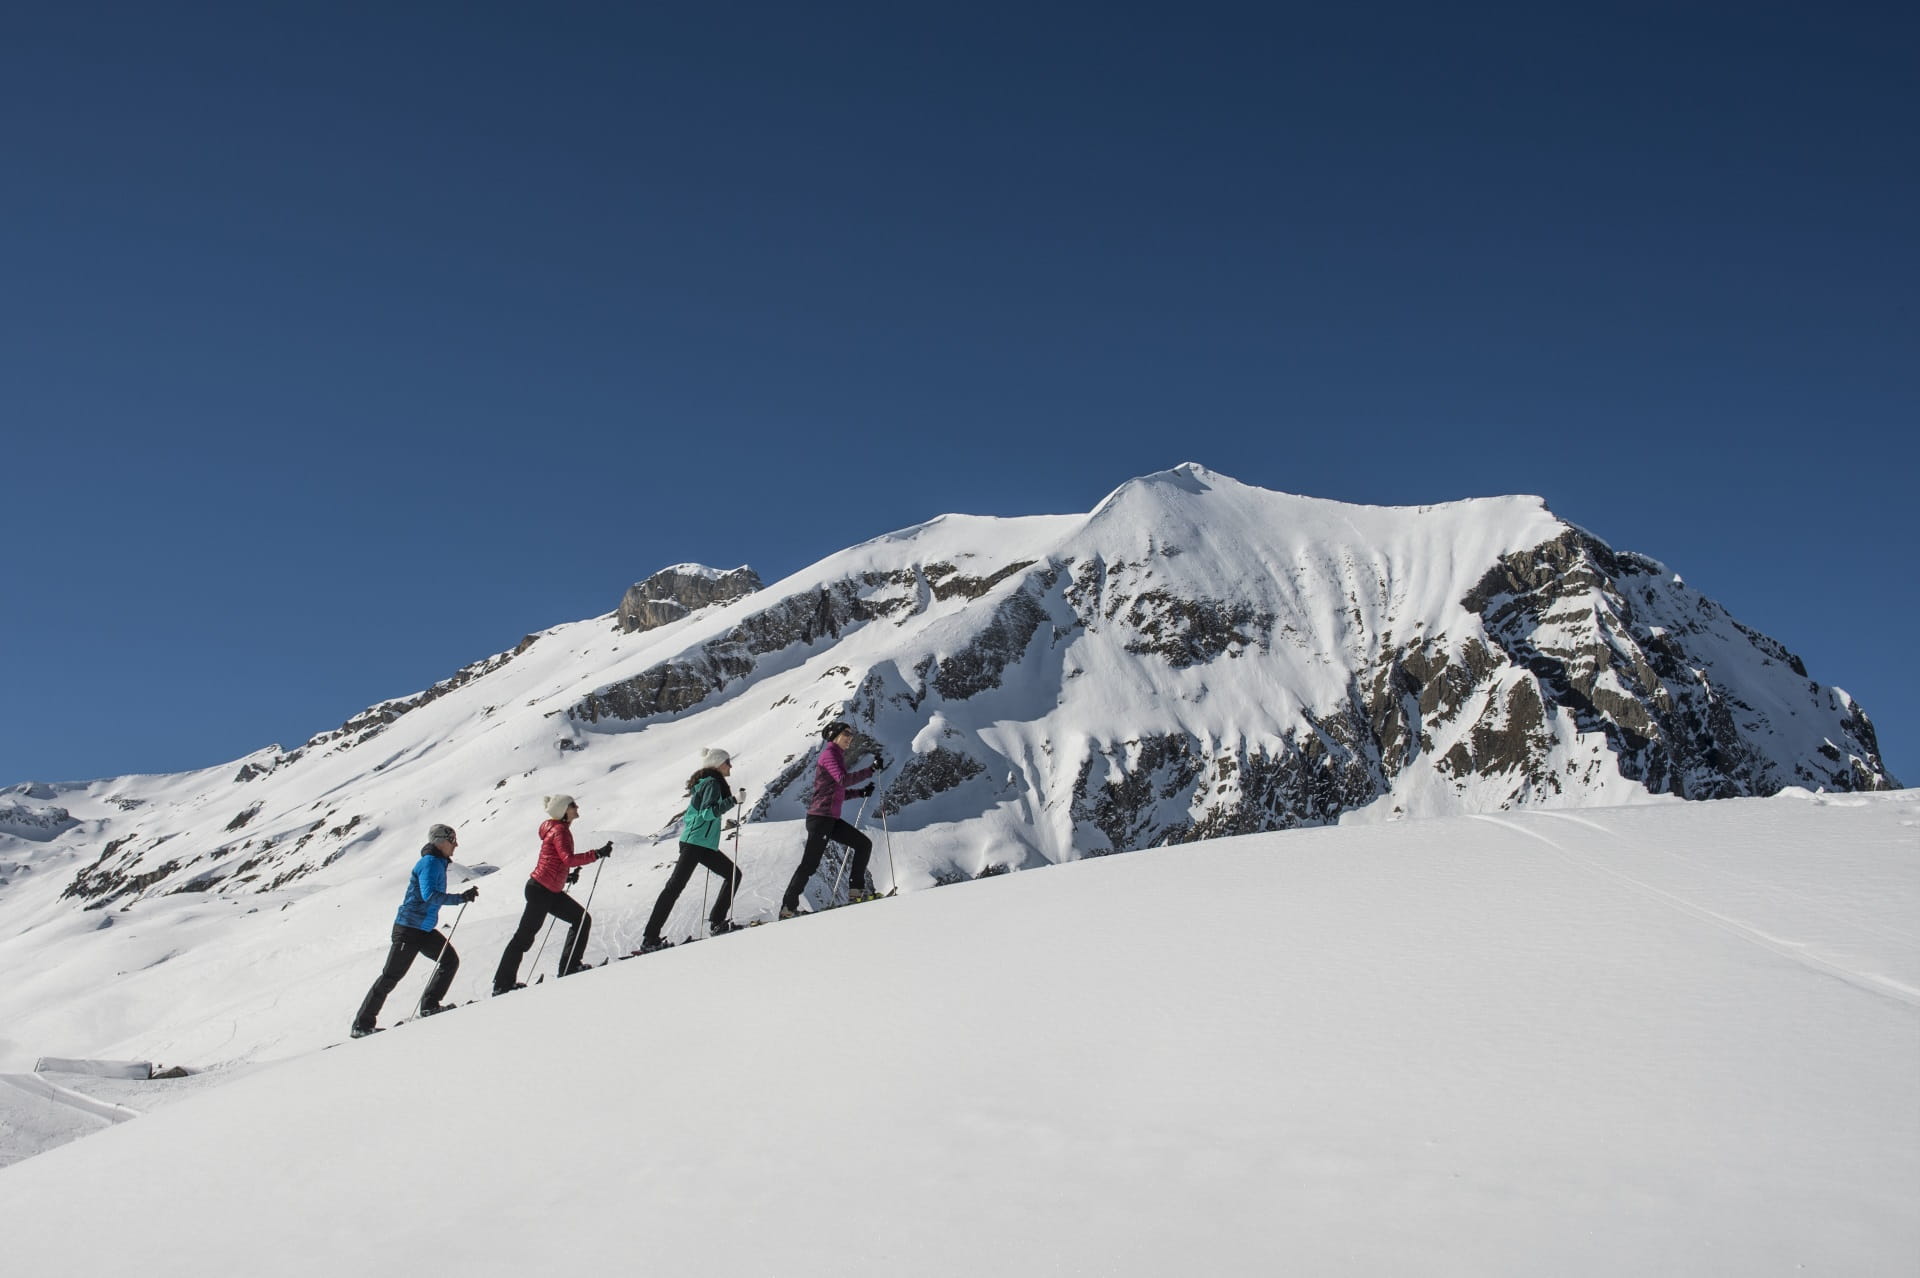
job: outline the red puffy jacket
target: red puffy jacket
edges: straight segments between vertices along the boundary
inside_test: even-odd
[[[546,820],[540,827],[541,841],[537,863],[531,877],[534,882],[553,892],[562,892],[566,885],[566,872],[570,868],[591,863],[598,858],[593,851],[576,854],[569,824],[559,820]]]

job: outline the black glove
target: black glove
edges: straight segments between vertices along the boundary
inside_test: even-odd
[[[883,756],[876,753],[874,759],[873,770],[876,772],[887,770],[888,765]]]
[[[479,892],[477,887],[468,887],[462,895],[462,900],[467,903],[471,903],[477,900],[479,896]]]
[[[570,886],[578,883],[580,872],[579,867],[575,867],[570,869],[566,877],[566,883]]]
[[[863,787],[849,790],[847,792],[850,797],[868,798],[874,793],[874,785],[871,783]]]
[[[613,841],[609,841],[600,848],[595,850],[600,859],[610,858],[613,850]]]

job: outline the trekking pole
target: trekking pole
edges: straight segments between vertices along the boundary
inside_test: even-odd
[[[744,787],[740,790],[740,796],[734,833],[734,866],[730,874],[730,891],[727,915],[727,920],[731,928],[734,924],[740,883],[744,878],[744,873],[740,866],[740,851],[741,829],[744,823],[746,811],[745,797],[746,791]],[[732,876],[739,876],[736,881]]]
[[[445,960],[445,956],[451,952],[452,940],[468,902],[463,901],[446,938],[440,954],[436,959],[434,967],[431,972],[427,987],[423,990],[412,1017],[417,1018],[425,1001],[426,990],[431,988]]]
[[[833,891],[829,899],[832,902],[839,902],[841,884],[852,855],[852,848],[845,848],[836,875]],[[863,799],[862,804],[853,827],[858,830],[864,818],[864,813],[871,798],[871,790]]]
[[[544,951],[544,947],[556,921],[557,915],[550,914],[548,926],[542,937],[540,944],[536,950],[530,971],[537,972],[540,958]]]
[[[889,864],[890,886],[889,895],[897,894],[898,881],[891,846],[890,827],[887,820],[887,813],[883,804],[880,812],[883,825],[883,831]]]
[[[582,908],[582,915],[583,919],[587,916],[598,881],[605,862],[609,858],[602,856],[596,863],[596,868],[586,901]],[[573,965],[580,965],[583,958],[583,953],[575,953],[573,960]],[[584,943],[580,948],[584,951]]]
[[[586,901],[583,906],[583,913],[589,909],[594,894],[596,890],[599,877],[607,857],[601,857],[596,863],[596,871],[592,881]]]
[[[694,925],[694,929],[689,939],[698,939],[698,931],[699,921],[706,918],[707,903],[710,887],[711,873],[703,876],[702,904]]]

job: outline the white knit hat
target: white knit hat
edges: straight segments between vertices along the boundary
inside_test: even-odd
[[[727,751],[716,748],[709,748],[702,751],[700,757],[700,766],[701,770],[716,769],[722,765],[730,762],[731,756]]]
[[[550,818],[557,820],[564,818],[568,808],[574,805],[575,801],[571,796],[563,794],[545,797],[543,801],[543,807]]]

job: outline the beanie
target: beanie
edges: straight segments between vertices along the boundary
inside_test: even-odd
[[[699,765],[702,770],[715,769],[730,762],[730,756],[727,751],[716,748],[708,748],[701,752]]]
[[[563,794],[545,797],[543,801],[544,810],[551,819],[559,820],[565,817],[568,808],[574,805],[575,801],[571,796]]]
[[[443,841],[454,841],[457,837],[455,832],[450,826],[443,824],[434,824],[429,831],[428,838],[429,843],[437,843]]]

